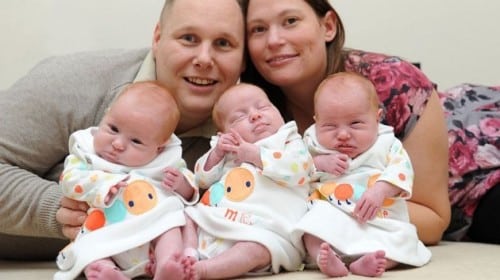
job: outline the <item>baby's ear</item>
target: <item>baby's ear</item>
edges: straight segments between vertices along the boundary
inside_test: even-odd
[[[165,147],[165,145],[161,145],[163,146],[159,146],[157,149],[157,153],[159,154],[164,151]]]
[[[157,148],[157,152],[158,154],[164,151],[167,144],[168,144],[169,140],[167,140],[164,144],[161,145]]]

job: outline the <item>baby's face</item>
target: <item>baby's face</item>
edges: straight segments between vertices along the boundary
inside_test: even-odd
[[[354,158],[368,149],[373,145],[377,138],[378,132],[378,126],[379,110],[372,105],[367,98],[360,98],[360,94],[351,94],[348,89],[340,93],[336,93],[334,98],[328,94],[324,94],[320,95],[316,103],[316,113],[315,117],[316,123],[316,135],[319,143],[326,148],[338,151],[347,155],[351,158]],[[327,86],[322,90],[329,90]]]
[[[220,101],[222,127],[226,133],[234,129],[246,142],[254,143],[259,140],[267,137],[277,132],[282,125],[284,125],[284,121],[279,111],[269,100],[264,92],[257,87],[248,85],[241,85],[232,88],[221,97]]]
[[[100,124],[98,129],[94,134],[94,147],[96,154],[108,161],[118,164],[134,167],[145,165],[154,159],[162,150],[165,143],[164,137],[159,136],[164,131],[157,119],[145,110],[136,110],[133,105],[118,101],[110,109],[106,114]]]

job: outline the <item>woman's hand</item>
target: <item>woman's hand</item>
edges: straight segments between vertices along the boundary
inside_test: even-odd
[[[77,201],[66,197],[63,197],[60,202],[61,206],[58,210],[56,214],[56,219],[62,226],[62,232],[64,236],[71,240],[74,240],[78,234],[84,222],[87,217],[87,211],[89,207],[87,203],[81,201]]]

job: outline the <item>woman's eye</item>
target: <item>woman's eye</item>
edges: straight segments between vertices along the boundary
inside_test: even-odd
[[[266,31],[266,29],[262,26],[256,26],[250,29],[250,33],[261,33]]]
[[[286,25],[291,25],[295,24],[298,20],[298,18],[294,17],[290,17],[292,18],[287,18],[285,21]]]

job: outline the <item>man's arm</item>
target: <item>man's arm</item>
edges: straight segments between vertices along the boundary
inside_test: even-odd
[[[127,52],[100,52],[72,55],[48,59],[42,62],[9,89],[0,91],[0,233],[45,237],[62,237],[61,230],[55,218],[62,194],[56,180],[62,169],[63,160],[68,153],[68,139],[70,134],[76,130],[97,124],[104,111],[120,87],[133,80],[148,50]]]

